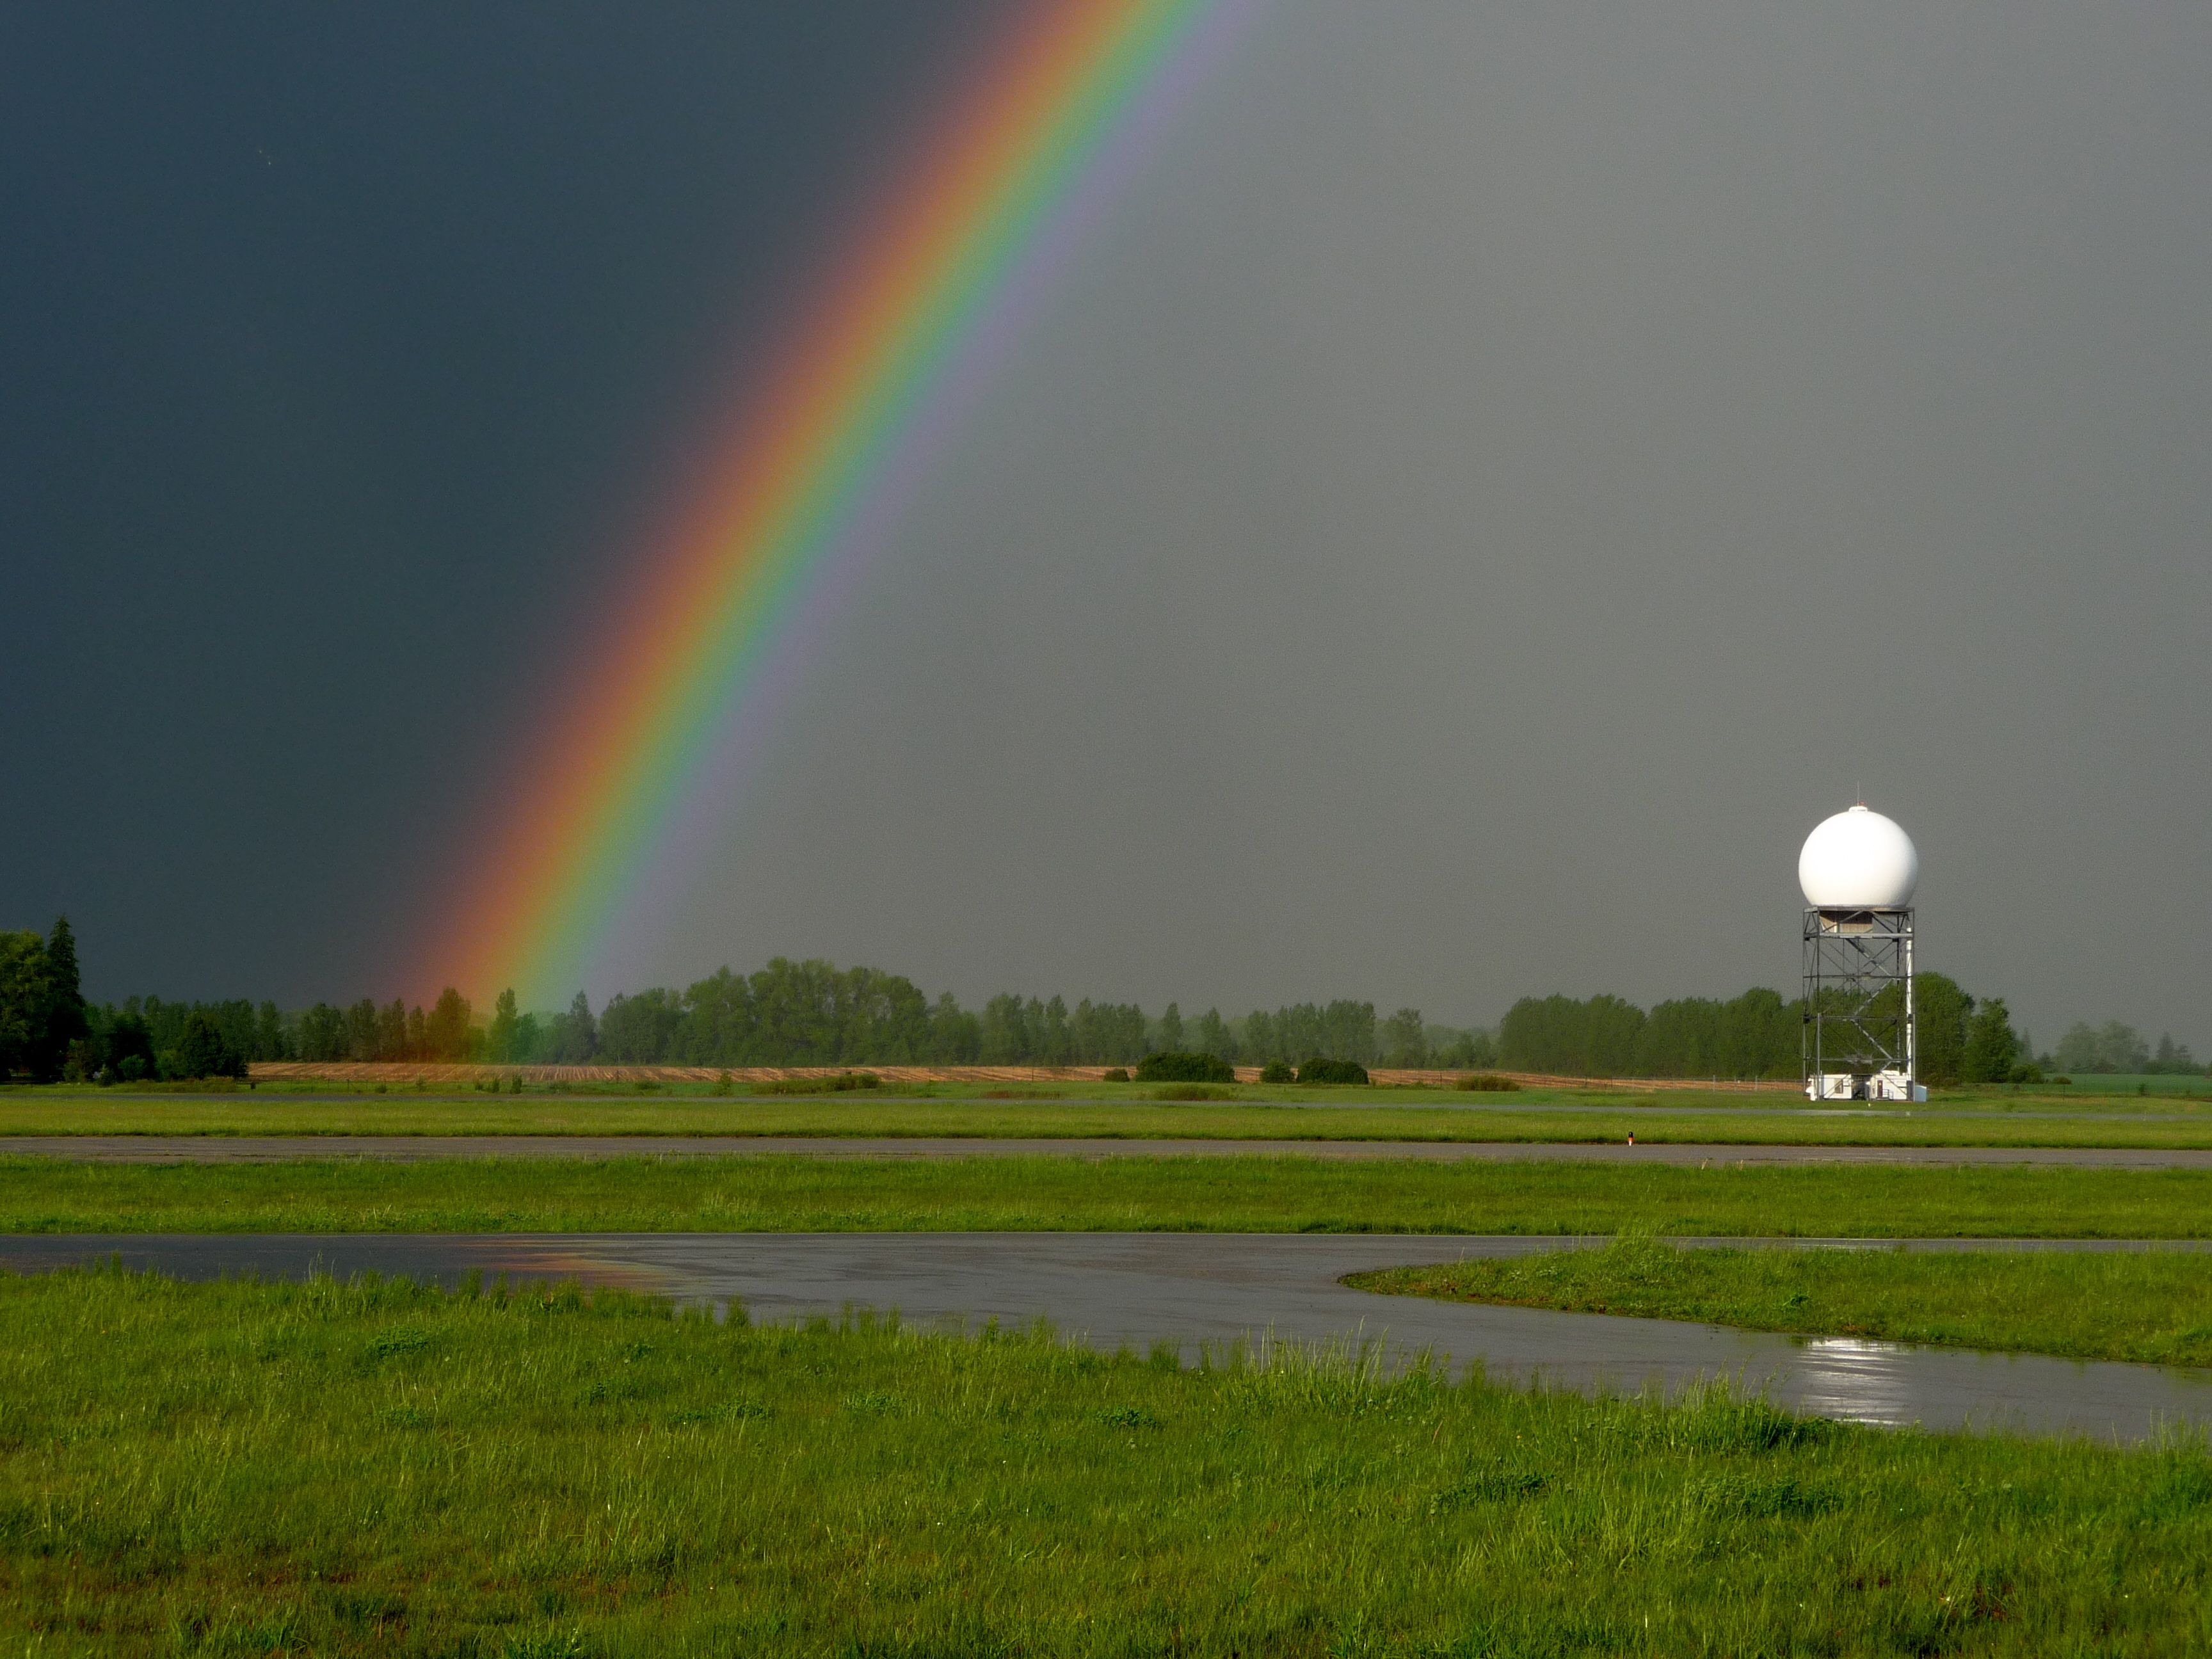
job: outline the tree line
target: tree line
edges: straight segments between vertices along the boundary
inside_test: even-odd
[[[483,1033],[483,1055],[494,1061],[664,1063],[700,1066],[921,1064],[1040,1065],[1133,1065],[1153,1052],[1206,1052],[1233,1064],[1298,1063],[1316,1057],[1387,1065],[1484,1066],[1493,1058],[1486,1034],[1430,1024],[1413,1008],[1378,1019],[1372,1002],[1300,1003],[1225,1018],[1217,1007],[1188,1018],[1173,1001],[1154,1017],[1136,1004],[1001,994],[970,1010],[949,992],[931,999],[911,979],[872,968],[778,958],[748,976],[724,969],[680,990],[670,988],[613,996],[596,1014],[581,992],[562,1013],[522,1012],[510,991],[501,995]]]
[[[2191,1074],[2212,1069],[2197,1063],[2186,1043],[2176,1043],[2170,1034],[2162,1034],[2154,1051],[2137,1029],[2115,1019],[2098,1027],[2080,1022],[2069,1028],[2053,1052],[2048,1063],[2066,1073],[2140,1074]]]
[[[46,934],[0,932],[0,1076],[102,1080],[240,1075],[262,1060],[659,1064],[701,1066],[1134,1065],[1152,1053],[1205,1053],[1231,1064],[1298,1066],[1316,1058],[1388,1067],[1525,1071],[1571,1076],[1790,1079],[1800,1074],[1803,1004],[1760,987],[1729,1000],[1685,997],[1644,1009],[1615,996],[1522,998],[1494,1031],[1433,1024],[1410,1006],[1379,1018],[1371,1001],[1304,1002],[1225,1018],[1216,1007],[1187,1018],[1176,1002],[1151,1016],[1139,1005],[1002,994],[970,1010],[949,992],[932,999],[908,977],[871,968],[779,957],[748,975],[724,968],[688,986],[615,995],[596,1012],[581,991],[564,1011],[524,1011],[510,989],[481,1020],[470,1000],[449,987],[428,1006],[366,1000],[286,1012],[270,1000],[173,1001],[150,995],[94,1006],[82,997],[75,939],[64,917]],[[1919,1076],[1935,1086],[2026,1079],[2031,1067],[2066,1072],[2200,1071],[2186,1048],[2163,1038],[2155,1052],[2125,1024],[2072,1027],[2054,1053],[2039,1057],[2000,998],[1975,998],[1941,973],[1917,976]]]
[[[1659,1002],[1648,1012],[1615,996],[1526,998],[1515,1004],[1502,1020],[1496,1045],[1504,1069],[1583,1077],[1710,1078],[1733,1080],[1790,1079],[1802,1076],[1805,1004],[1765,988],[1754,988],[1731,1000],[1687,998]],[[1917,1077],[1935,1087],[2012,1080],[2033,1064],[2032,1046],[2014,1030],[2002,998],[1976,999],[1942,973],[1924,972],[1915,976]]]

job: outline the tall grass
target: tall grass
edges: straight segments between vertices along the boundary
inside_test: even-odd
[[[468,1231],[1012,1230],[1340,1231],[1713,1235],[2199,1237],[2212,1235],[2212,1171],[2042,1168],[1948,1169],[1814,1165],[1691,1168],[1551,1163],[1333,1163],[1288,1156],[1090,1161],[1047,1156],[931,1162],[787,1158],[458,1160],[398,1164],[346,1158],[277,1164],[104,1165],[20,1156],[0,1159],[0,1232],[174,1231]]]
[[[1359,1288],[1449,1299],[1696,1321],[1765,1330],[1859,1336],[1932,1345],[2188,1365],[2212,1365],[2212,1255],[2196,1253],[1920,1253],[1900,1250],[1686,1249],[1634,1237],[1597,1249],[1356,1274],[1348,1281]]]
[[[1865,1431],[1802,1421],[1720,1391],[1670,1408],[1383,1374],[1370,1356],[1278,1352],[1184,1369],[1170,1356],[1103,1358],[1029,1332],[964,1341],[859,1320],[799,1330],[722,1325],[625,1295],[539,1290],[447,1297],[399,1283],[183,1285],[110,1271],[0,1281],[0,1626],[11,1653],[1410,1655],[2188,1652],[2212,1644],[2212,1462],[2193,1443],[2144,1451]]]

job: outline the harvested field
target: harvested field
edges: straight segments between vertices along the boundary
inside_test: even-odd
[[[871,1072],[890,1084],[951,1083],[991,1085],[1103,1082],[1107,1066],[867,1065],[721,1067],[655,1065],[506,1065],[483,1063],[256,1061],[249,1070],[255,1081],[315,1080],[365,1085],[419,1082],[465,1086],[514,1077],[527,1084],[580,1083],[714,1083],[726,1077],[736,1084],[751,1084],[832,1077],[858,1069]],[[1795,1093],[1800,1085],[1790,1080],[1743,1081],[1698,1079],[1579,1079],[1521,1073],[1498,1073],[1527,1086],[1667,1091]],[[1375,1085],[1454,1088],[1463,1071],[1370,1067],[1370,1076]],[[1251,1066],[1235,1067],[1239,1084],[1257,1084],[1261,1068]]]

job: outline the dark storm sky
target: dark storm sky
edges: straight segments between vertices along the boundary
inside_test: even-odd
[[[797,953],[872,962],[971,997],[1004,988],[1241,1009],[1343,994],[1487,1023],[1521,993],[1727,994],[1794,975],[1797,843],[1859,791],[1920,842],[1923,959],[2011,1002],[2037,1036],[2114,1016],[2212,1046],[2211,547],[2212,15],[2195,6],[1274,3],[1156,147],[836,617],[675,917],[623,930],[592,994]],[[654,509],[824,256],[1010,6],[810,4],[749,8],[10,9],[0,15],[0,926],[76,921],[96,994],[424,995],[398,976],[487,786],[551,690],[591,662],[593,617]]]

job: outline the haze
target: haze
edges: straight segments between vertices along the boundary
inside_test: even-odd
[[[1271,4],[1172,127],[988,386],[897,537],[826,613],[770,751],[740,770],[678,906],[632,918],[589,981],[593,997],[787,953],[876,963],[972,1000],[1000,989],[1241,1009],[1344,995],[1486,1024],[1522,994],[1719,994],[1796,979],[1798,844],[1816,821],[1863,795],[1918,842],[1923,961],[2010,1004],[2042,1045],[2073,1020],[2119,1018],[2211,1048],[2211,522],[2212,15],[2200,7]],[[76,921],[94,995],[424,996],[396,977],[510,747],[592,648],[595,611],[805,276],[1006,6],[805,6],[605,12],[12,10],[0,20],[0,605],[1,927]]]

